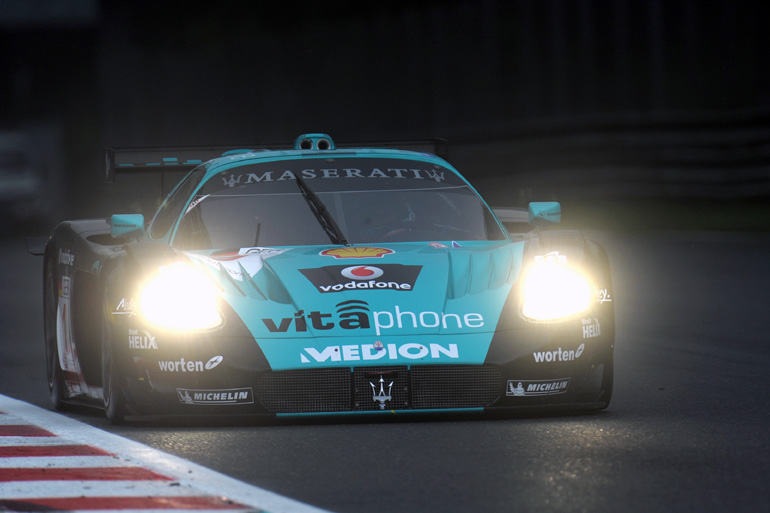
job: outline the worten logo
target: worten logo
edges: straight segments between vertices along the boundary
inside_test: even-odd
[[[382,264],[378,266],[365,265],[353,266],[329,266],[312,269],[300,269],[301,273],[322,293],[349,291],[374,290],[386,290],[409,291],[413,290],[415,282],[420,272],[422,266],[394,264]]]
[[[172,372],[203,372],[204,370],[210,370],[216,367],[222,362],[223,358],[222,356],[214,356],[206,362],[198,361],[185,360],[185,358],[180,358],[180,360],[176,360],[166,361],[162,360],[158,361],[158,366],[161,371]]]
[[[481,328],[485,325],[483,317],[480,313],[466,313],[462,314],[430,311],[414,312],[403,310],[396,304],[393,311],[370,311],[368,303],[361,300],[349,300],[337,304],[336,314],[317,311],[306,312],[301,309],[291,317],[282,318],[277,323],[274,319],[262,318],[263,323],[271,333],[300,332],[308,332],[308,323],[314,330],[323,331],[337,328],[348,330],[360,329],[367,330],[373,326],[377,335],[388,329],[431,328],[456,329]]]
[[[534,352],[533,355],[536,363],[563,361],[572,361],[578,359],[582,354],[586,345],[581,343],[576,350],[562,350],[561,347],[556,350]]]

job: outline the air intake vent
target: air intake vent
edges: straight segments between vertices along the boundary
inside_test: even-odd
[[[300,150],[335,150],[335,145],[332,139],[328,134],[318,134],[304,134],[299,136],[295,141],[294,148]]]
[[[489,406],[496,402],[503,393],[503,382],[499,368],[489,365],[443,365],[439,366],[415,366],[409,369],[405,366],[379,367],[362,367],[351,369],[347,368],[315,369],[266,372],[260,376],[256,390],[257,398],[265,408],[274,413],[296,413],[454,408],[475,408]]]

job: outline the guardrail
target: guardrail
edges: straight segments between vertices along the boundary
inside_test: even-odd
[[[475,182],[495,185],[522,200],[539,199],[607,198],[735,199],[770,196],[770,114],[737,114],[715,118],[701,117],[636,120],[632,119],[572,126],[543,124],[499,132],[493,139],[470,138],[450,144],[450,159]]]

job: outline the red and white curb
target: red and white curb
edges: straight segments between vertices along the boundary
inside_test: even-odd
[[[15,399],[0,395],[0,511],[54,511],[122,512],[135,511],[145,513],[175,511],[233,513],[253,512],[290,513],[325,513],[319,509],[242,482],[185,460]]]

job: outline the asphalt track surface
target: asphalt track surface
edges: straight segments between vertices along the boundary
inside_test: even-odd
[[[335,512],[506,512],[575,511],[608,512],[691,511],[700,513],[767,511],[770,498],[770,340],[767,322],[770,312],[770,234],[680,233],[594,234],[607,247],[613,267],[617,324],[615,394],[610,408],[599,414],[494,418],[460,417],[344,421],[336,420],[273,423],[192,421],[174,425],[165,421],[114,428],[96,411],[80,408],[67,416],[178,456],[268,490]],[[49,409],[44,374],[41,303],[41,258],[26,255],[23,239],[0,240],[0,393]]]

